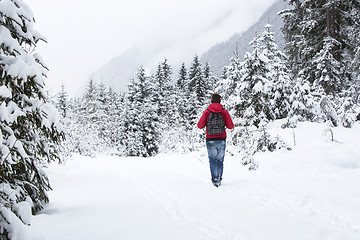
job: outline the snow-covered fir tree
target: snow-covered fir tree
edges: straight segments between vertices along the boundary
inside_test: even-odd
[[[295,127],[298,121],[310,121],[314,119],[316,110],[314,110],[316,107],[316,101],[315,103],[312,93],[311,95],[311,90],[310,83],[299,78],[297,79],[288,100],[292,103],[291,104],[290,110],[288,114],[288,121],[287,125],[291,127]]]
[[[203,105],[208,96],[207,95],[207,90],[209,89],[208,84],[204,79],[202,67],[198,56],[196,55],[193,60],[190,66],[188,73],[188,89],[191,93],[195,93],[196,97],[194,102],[195,108],[200,109]]]
[[[191,107],[192,104],[189,95],[193,96],[194,100],[196,95],[195,93],[190,93],[188,87],[188,79],[187,69],[184,62],[178,73],[178,77],[176,83],[173,87],[174,91],[170,88],[166,93],[172,98],[169,98],[171,104],[169,109],[172,109],[171,116],[166,124],[168,126],[163,129],[160,148],[161,152],[174,151],[187,152],[192,147],[188,147],[191,143],[190,139],[192,139],[192,128],[195,126],[190,123],[192,118],[189,114],[189,109],[194,111],[196,109]]]
[[[166,58],[161,64],[164,78],[164,85],[162,91],[165,97],[165,102],[166,110],[164,113],[166,117],[165,120],[170,127],[177,125],[178,115],[176,98],[176,94],[175,85],[172,78],[172,68],[168,62]]]
[[[139,67],[137,75],[137,81],[132,81],[127,92],[126,107],[123,130],[124,130],[125,154],[128,156],[137,156],[148,157],[157,154],[159,150],[159,143],[160,139],[158,107],[157,103],[151,101],[151,90],[150,77],[146,76],[145,71],[143,67]]]
[[[179,115],[179,120],[178,122],[180,125],[185,127],[187,125],[187,121],[188,115],[186,111],[186,108],[189,103],[188,100],[187,96],[188,92],[187,85],[188,81],[187,70],[185,63],[183,63],[180,69],[179,69],[175,92],[176,96],[177,107],[177,111]]]
[[[99,107],[99,103],[97,97],[97,90],[96,85],[93,80],[94,79],[90,79],[87,86],[85,90],[85,93],[82,100],[81,109],[80,109],[83,116],[86,119],[85,122],[91,122],[97,119],[97,111]]]
[[[284,32],[287,43],[286,47],[293,73],[293,77],[299,82],[310,86],[310,93],[304,103],[308,111],[306,119],[318,121],[331,121],[334,125],[341,124],[345,126],[350,126],[349,119],[356,119],[356,105],[358,104],[354,99],[354,90],[359,84],[353,70],[353,64],[359,44],[358,34],[360,31],[359,21],[360,23],[360,5],[359,1],[348,1],[328,0],[316,1],[311,0],[307,1],[288,1],[292,8],[282,11],[282,15],[284,20]],[[330,112],[340,114],[339,117],[334,117]],[[344,105],[349,110],[344,112]]]
[[[122,112],[121,105],[122,107],[123,98],[122,94],[118,94],[112,90],[111,86],[106,93],[105,100],[106,106],[105,108],[104,125],[104,135],[106,143],[109,147],[109,151],[112,149],[121,150],[121,139],[123,138],[123,134],[121,131],[121,124]]]
[[[159,116],[157,112],[158,107],[157,104],[152,102],[150,97],[152,89],[148,87],[152,85],[149,82],[151,78],[147,77],[144,69],[140,67],[137,75],[138,83],[137,85],[138,89],[134,97],[134,102],[135,106],[138,110],[137,122],[138,126],[136,127],[139,132],[139,137],[141,148],[138,156],[148,157],[154,155],[158,153],[160,136],[159,131]],[[164,74],[165,79],[170,77]],[[164,81],[165,86],[168,81]]]
[[[68,95],[65,89],[65,87],[63,83],[61,86],[61,90],[59,94],[58,95],[57,103],[57,107],[59,111],[60,115],[61,113],[62,118],[66,118],[67,117],[68,107]]]
[[[231,109],[235,105],[232,100],[235,100],[236,93],[235,90],[240,83],[241,79],[241,74],[242,64],[241,60],[237,54],[229,59],[229,65],[224,68],[224,72],[222,80],[219,81],[216,88],[215,92],[219,93],[227,104],[227,106],[231,107]]]
[[[341,90],[345,89],[344,82],[341,81],[343,76],[341,63],[334,57],[333,52],[334,49],[339,47],[340,43],[335,39],[331,37],[326,37],[323,41],[323,48],[314,56],[313,64],[317,66],[318,71],[316,72],[315,79],[314,83],[313,83],[315,91],[320,93],[330,95],[328,94],[333,94],[341,92]]]
[[[353,76],[352,75],[352,79],[354,79],[355,83],[353,86],[360,87],[359,80],[360,82],[360,42],[359,45],[354,56],[350,66],[349,69]],[[360,25],[359,28],[360,30]],[[360,36],[360,33],[359,34]]]
[[[185,63],[182,63],[181,67],[180,68],[178,73],[177,84],[177,89],[182,90],[180,91],[184,91],[186,89],[187,77],[187,69]]]
[[[76,103],[75,105],[76,100],[74,99],[66,99],[58,97],[56,104],[57,107],[60,114],[63,108],[64,107],[61,107],[66,105],[66,115],[61,114],[60,116],[60,120],[64,128],[65,138],[65,139],[62,143],[61,153],[64,160],[65,161],[69,158],[71,157],[74,152],[80,152],[78,151],[74,150],[78,148],[77,144],[74,137],[74,133],[78,130],[79,125],[76,120],[77,119],[76,112],[74,109],[78,104]],[[67,96],[64,85],[64,89],[60,90],[59,97],[63,91]]]
[[[73,128],[69,128],[69,136],[75,147],[73,151],[87,156],[95,156],[96,152],[102,152],[107,148],[104,130],[105,118],[106,117],[105,110],[105,90],[104,86],[98,85],[91,79],[90,79],[84,93],[83,97],[79,101],[75,101],[75,104],[72,110]]]
[[[346,66],[348,66],[356,51],[358,39],[353,33],[358,32],[359,24],[359,16],[355,16],[354,13],[359,13],[360,5],[359,1],[355,0],[344,1],[334,0],[323,0],[319,1],[315,0],[302,1],[298,0],[287,1],[293,8],[282,11],[282,15],[284,20],[284,32],[287,43],[287,51],[290,58],[290,63],[293,68],[294,75],[298,76],[312,84],[316,81],[321,85],[326,94],[337,94],[352,83],[351,75],[346,70]],[[326,73],[323,72],[326,64]],[[320,62],[323,66],[318,66]]]
[[[123,116],[121,124],[122,128],[123,136],[122,143],[124,147],[124,156],[136,156],[138,152],[138,147],[136,144],[138,140],[137,131],[136,127],[134,124],[136,121],[136,117],[138,113],[138,109],[136,109],[134,104],[136,91],[136,84],[134,79],[131,80],[125,93],[124,103]]]
[[[185,111],[187,112],[188,116],[187,120],[189,129],[196,124],[198,119],[198,115],[201,111],[204,105],[207,95],[206,90],[207,88],[203,78],[202,69],[201,64],[197,55],[196,55],[193,60],[188,71],[187,88],[187,99],[188,103],[192,103],[187,105]]]
[[[157,69],[156,73],[152,77],[154,80],[153,84],[155,84],[153,94],[152,92],[153,97],[152,99],[157,102],[158,106],[158,112],[161,123],[162,128],[166,128],[166,126],[174,124],[175,120],[175,114],[176,110],[175,106],[176,102],[175,95],[175,87],[172,78],[172,68],[169,64],[167,58],[163,62],[159,63]]]
[[[261,40],[259,36],[256,36],[250,43],[253,48],[253,52],[245,55],[242,71],[243,71],[242,76],[241,83],[236,90],[239,97],[239,99],[235,108],[236,112],[236,116],[242,119],[244,125],[251,125],[260,126],[260,123],[275,119],[275,114],[271,105],[270,98],[271,100],[271,92],[273,88],[273,83],[269,77],[269,71],[271,70],[269,67],[270,61],[261,51]]]
[[[203,69],[203,76],[205,84],[205,87],[207,87],[206,92],[208,93],[212,93],[215,89],[216,85],[219,79],[212,74],[210,66],[208,62],[205,62],[205,65]]]
[[[256,152],[263,151],[273,151],[285,146],[284,142],[280,139],[270,136],[267,127],[268,122],[275,120],[288,117],[293,102],[291,96],[294,85],[289,75],[286,65],[286,56],[278,48],[275,42],[274,35],[270,30],[271,26],[269,24],[265,26],[266,30],[259,36],[256,36],[250,43],[254,50],[250,53],[246,53],[244,61],[241,62],[239,56],[235,54],[230,60],[229,66],[226,67],[225,78],[220,81],[216,90],[223,95],[224,103],[229,110],[233,118],[235,126],[229,143],[239,147],[239,151],[242,156],[242,163],[250,166],[249,169],[256,169],[257,165],[254,161],[253,156]]]
[[[281,51],[279,49],[275,41],[274,34],[271,30],[271,26],[272,25],[268,24],[265,26],[266,30],[260,35],[260,40],[262,43],[262,53],[268,60],[267,66],[268,70],[267,78],[272,82],[272,89],[269,98],[271,104],[275,115],[275,119],[279,119],[286,118],[291,110],[292,103],[290,97],[291,94],[294,89],[294,81],[291,79],[289,71],[286,64],[287,58],[285,54]]]
[[[97,104],[96,115],[96,124],[98,127],[99,133],[99,137],[107,141],[108,136],[107,133],[107,128],[109,113],[107,109],[108,107],[108,102],[106,102],[106,89],[105,84],[102,80],[100,83],[96,85],[96,89],[97,89],[95,96],[95,100]]]
[[[45,78],[48,70],[36,48],[39,41],[44,41],[44,37],[33,29],[34,17],[31,10],[23,1],[16,0],[0,1],[0,128],[0,209],[0,239],[19,239],[24,230],[21,226],[30,224],[31,211],[35,213],[41,209],[43,203],[48,201],[47,191],[51,189],[48,178],[42,169],[43,165],[59,158],[58,151],[58,145],[63,137],[62,127],[59,121],[59,115],[55,107],[47,102],[45,89]]]
[[[164,75],[165,75],[163,67],[161,63],[159,64],[158,64],[156,73],[155,74],[153,77],[154,78],[157,90],[158,91],[154,94],[157,94],[156,99],[153,99],[157,101],[159,107],[158,112],[159,115],[163,116],[167,109],[166,104],[166,96],[165,91],[166,93],[166,87],[167,83],[164,82],[167,80]]]

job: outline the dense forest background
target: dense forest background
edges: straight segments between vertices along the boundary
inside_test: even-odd
[[[96,84],[90,79],[83,98],[68,100],[64,87],[56,103],[62,115],[68,133],[66,153],[76,152],[92,156],[98,152],[106,152],[123,156],[152,156],[161,151],[191,151],[202,145],[204,135],[195,126],[198,119],[209,103],[210,95],[216,92],[222,95],[224,106],[230,111],[235,123],[235,129],[227,143],[238,147],[240,152],[248,153],[243,157],[243,164],[252,163],[252,156],[256,151],[274,150],[287,145],[266,132],[268,122],[280,119],[284,121],[284,127],[295,127],[298,121],[328,122],[329,128],[341,125],[349,128],[359,117],[359,101],[358,97],[359,79],[359,18],[357,14],[359,10],[359,3],[355,1],[340,2],[336,1],[289,1],[291,8],[280,12],[284,24],[283,31],[286,43],[284,52],[279,48],[270,24],[264,25],[264,31],[254,36],[250,43],[252,50],[241,57],[237,48],[219,76],[214,74],[207,62],[201,64],[197,55],[188,67],[183,63],[178,73],[173,73],[172,68],[166,59],[159,64],[155,74],[147,74],[144,68],[140,65],[135,79],[132,79],[125,93],[118,93],[106,88],[104,83]]]

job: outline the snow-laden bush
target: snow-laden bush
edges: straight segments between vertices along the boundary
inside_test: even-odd
[[[281,149],[291,149],[287,143],[279,136],[271,136],[268,130],[267,125],[263,125],[259,127],[253,126],[236,126],[233,131],[230,138],[228,140],[228,145],[231,146],[227,149],[231,155],[241,155],[241,163],[244,165],[248,165],[250,170],[256,170],[258,166],[254,159],[254,155],[259,152],[264,152],[268,151],[272,152]]]

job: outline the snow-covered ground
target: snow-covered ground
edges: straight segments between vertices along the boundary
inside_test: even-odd
[[[50,202],[43,211],[32,219],[32,223],[29,229],[30,240],[104,240],[108,239],[161,240],[193,239],[198,240],[318,240],[360,240],[360,124],[351,129],[333,128],[334,142],[329,141],[328,133],[324,134],[325,125],[304,123],[294,130],[275,128],[271,131],[280,133],[293,147],[293,151],[283,150],[272,153],[262,153],[255,156],[260,168],[255,171],[250,171],[239,163],[237,156],[226,155],[224,168],[223,185],[217,189],[211,184],[206,149],[196,152],[183,155],[177,154],[161,154],[153,158],[126,158],[103,156],[95,158],[76,156],[64,165],[52,165],[47,169],[54,191],[50,192]]]

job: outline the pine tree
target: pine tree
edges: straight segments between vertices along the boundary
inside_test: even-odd
[[[21,221],[28,226],[29,222],[22,216],[22,212],[31,211],[36,212],[42,208],[42,203],[49,200],[46,192],[51,189],[48,178],[42,169],[43,165],[59,158],[58,151],[58,145],[63,137],[59,120],[59,115],[56,109],[47,102],[44,79],[47,73],[47,68],[40,55],[35,51],[39,41],[44,41],[44,38],[33,29],[34,17],[30,9],[23,1],[11,0],[6,3],[6,8],[0,4],[0,106],[0,149],[1,153],[0,166],[0,239],[14,239],[20,237],[18,232],[14,231],[13,224]],[[14,210],[25,206],[20,212]]]
[[[215,91],[220,94],[229,108],[233,108],[235,104],[234,105],[234,100],[235,100],[238,93],[234,92],[240,83],[242,77],[241,73],[242,65],[241,61],[238,55],[235,56],[230,58],[229,61],[229,65],[224,68],[224,75],[222,80],[218,83]]]
[[[333,95],[337,93],[340,93],[342,89],[345,89],[344,84],[342,80],[343,75],[342,72],[342,65],[334,56],[332,52],[334,48],[338,48],[340,46],[340,42],[336,41],[333,37],[328,37],[323,40],[323,48],[316,55],[313,60],[313,64],[317,66],[318,71],[316,72],[314,84],[314,89],[321,87],[326,95]]]
[[[138,108],[137,110],[134,103],[135,99],[136,89],[136,84],[134,79],[131,79],[130,84],[129,82],[128,88],[125,94],[123,116],[126,116],[122,120],[121,127],[122,125],[122,135],[124,136],[122,145],[124,146],[124,152],[125,156],[137,156],[139,151],[136,149],[138,148],[137,129],[135,125],[136,121],[136,117],[138,114]]]
[[[143,67],[139,67],[137,75],[137,82],[133,81],[131,83],[128,90],[126,102],[126,107],[124,125],[125,143],[126,147],[125,150],[127,156],[139,156],[146,157],[153,156],[158,153],[159,147],[159,140],[160,136],[159,129],[159,120],[157,112],[157,104],[151,101],[151,86],[150,81],[152,78],[147,77]]]
[[[90,79],[80,103],[78,107],[77,114],[77,120],[78,128],[75,135],[79,146],[79,151],[84,155],[90,156],[94,156],[98,153],[103,152],[107,149],[106,138],[105,120],[107,117],[105,114],[106,105],[105,100],[105,92],[106,90],[104,85],[102,86],[97,84],[91,79]]]
[[[288,0],[289,4],[294,8],[283,11],[282,14],[284,21],[284,32],[287,43],[287,50],[290,57],[290,64],[293,68],[294,75],[300,77],[304,80],[312,84],[317,80],[317,84],[321,84],[326,94],[338,94],[352,84],[353,80],[347,68],[356,51],[357,44],[359,41],[353,33],[358,33],[359,23],[359,18],[358,14],[360,9],[360,2],[356,0],[341,1],[339,0],[309,0],[305,1],[295,0]],[[325,65],[329,66],[325,74],[323,68]],[[320,62],[322,67],[318,67]]]
[[[57,107],[63,119],[67,117],[68,105],[68,95],[66,91],[65,92],[65,87],[63,83],[61,86],[61,90],[58,96]]]
[[[97,106],[96,115],[96,124],[99,131],[99,138],[103,139],[106,143],[108,141],[108,137],[107,133],[108,133],[107,129],[110,127],[109,124],[109,114],[107,109],[108,107],[108,102],[106,102],[106,89],[105,84],[102,80],[96,87],[97,91],[96,90],[95,101]]]
[[[168,63],[166,58],[162,63],[158,64],[158,67],[154,77],[155,81],[154,84],[156,85],[154,94],[156,94],[158,107],[158,113],[161,118],[162,125],[166,125],[169,121],[172,122],[172,114],[174,110],[172,99],[173,99],[175,93],[175,89],[173,85],[172,78],[172,68]]]
[[[186,63],[182,63],[181,67],[178,74],[177,84],[177,88],[182,91],[185,91],[186,87],[187,79],[187,70],[185,64]]]
[[[266,30],[261,34],[260,39],[262,43],[262,53],[269,61],[267,65],[268,71],[267,76],[272,83],[273,88],[272,89],[269,98],[276,119],[286,118],[291,110],[292,103],[290,100],[290,96],[294,87],[294,81],[292,81],[290,77],[290,73],[286,65],[287,59],[286,55],[280,51],[275,41],[274,34],[270,29],[272,25],[268,24],[265,26]]]
[[[288,127],[295,127],[298,121],[307,121],[305,120],[312,121],[316,114],[316,101],[315,103],[312,93],[311,95],[311,90],[310,83],[303,80],[300,77],[296,82],[290,95],[289,99],[291,103],[290,110],[288,114]]]
[[[188,72],[188,92],[189,100],[191,104],[187,106],[187,112],[191,115],[189,121],[190,119],[189,123],[192,127],[196,122],[198,117],[197,115],[202,109],[204,105],[208,99],[208,94],[207,90],[208,88],[207,84],[204,79],[201,65],[198,56],[196,55],[193,60]]]
[[[283,31],[286,42],[286,47],[285,47],[287,54],[289,58],[290,65],[292,68],[292,72],[294,76],[297,76],[300,70],[304,68],[303,64],[304,58],[302,51],[305,47],[306,42],[305,37],[302,33],[302,28],[303,28],[301,24],[306,14],[306,9],[303,5],[304,0],[284,0],[292,6],[292,8],[284,10],[280,13],[284,21]]]
[[[114,149],[121,148],[121,143],[122,142],[119,140],[123,138],[121,130],[121,118],[126,116],[122,116],[122,113],[120,107],[122,102],[121,97],[117,93],[113,91],[111,87],[110,87],[107,92],[106,96],[105,97],[106,106],[104,119],[105,123],[105,130],[104,134],[106,139],[106,141],[110,149]]]
[[[208,62],[205,62],[205,65],[203,71],[203,76],[205,84],[206,89],[205,89],[208,94],[212,93],[215,89],[215,87],[217,83],[217,79],[216,77],[212,75],[210,66]]]
[[[81,108],[82,113],[85,115],[86,119],[90,121],[94,121],[97,117],[97,113],[99,105],[98,106],[97,97],[97,92],[96,85],[93,80],[94,79],[90,79],[87,87],[85,91],[85,93],[83,97]]]
[[[351,85],[349,89],[348,93],[346,97],[348,98],[349,96],[354,104],[355,105],[360,105],[360,44],[359,46],[354,57],[354,58],[349,67],[349,69],[352,74],[352,79],[354,79],[354,84]],[[359,121],[360,119],[360,113],[359,111],[358,119]],[[360,32],[360,28],[359,26],[359,30]]]
[[[164,102],[164,104],[166,108],[164,112],[165,116],[165,123],[171,127],[175,125],[177,120],[176,116],[177,112],[175,90],[175,86],[172,79],[172,68],[168,63],[166,58],[161,64],[162,68],[162,74],[164,78],[164,84],[162,89],[161,90],[163,96]]]
[[[353,74],[352,79],[354,79],[356,87],[360,87],[359,83],[360,79],[360,43],[355,55],[354,56],[349,69],[352,74]],[[359,28],[360,30],[360,25]]]
[[[188,124],[188,120],[189,116],[187,112],[186,113],[186,109],[189,103],[188,100],[188,96],[189,92],[187,87],[188,83],[187,69],[186,68],[185,63],[183,63],[178,73],[178,79],[177,81],[175,93],[176,97],[175,102],[177,103],[176,106],[176,111],[178,115],[178,125],[180,125],[185,128]]]
[[[345,1],[335,0],[325,0],[317,1],[313,0],[301,1],[293,1],[288,1],[292,6],[292,8],[281,12],[284,19],[284,32],[287,42],[287,48],[290,59],[290,64],[293,68],[293,73],[299,82],[306,82],[310,83],[311,93],[306,95],[308,103],[303,103],[308,110],[307,119],[319,121],[331,121],[334,126],[341,122],[344,126],[351,126],[350,119],[354,119],[354,110],[356,107],[357,89],[358,83],[354,68],[354,62],[360,41],[358,37],[360,30],[360,2],[356,0],[349,0]],[[340,116],[335,116],[336,111]]]
[[[236,112],[236,116],[243,119],[245,125],[254,125],[258,127],[264,122],[275,119],[275,115],[270,102],[269,101],[271,97],[271,91],[273,88],[273,84],[269,78],[269,66],[268,68],[269,59],[260,52],[261,40],[259,36],[256,36],[250,43],[253,48],[253,52],[245,54],[245,59],[243,65],[243,70],[241,83],[236,90],[239,97],[240,97],[235,107]]]
[[[230,63],[225,74],[226,78],[219,87],[223,89],[224,96],[226,97],[225,102],[229,108],[234,120],[234,128],[230,143],[239,146],[242,157],[241,162],[245,165],[249,165],[249,170],[255,170],[257,165],[253,157],[255,153],[265,151],[272,151],[284,147],[283,141],[278,138],[273,138],[269,135],[267,124],[271,121],[277,118],[285,118],[290,110],[290,90],[291,82],[286,67],[285,62],[286,58],[284,54],[279,51],[275,43],[273,34],[270,30],[270,25],[268,24],[265,31],[259,36],[256,36],[250,43],[253,48],[253,52],[245,54],[245,60],[241,62],[237,55],[230,59]]]
[[[193,62],[192,62],[188,72],[188,86],[187,86],[190,92],[194,92],[195,90],[196,82],[201,78],[201,74],[202,70],[201,69],[201,65],[199,59],[200,58],[196,55],[193,60]]]
[[[98,107],[104,111],[105,111],[107,103],[106,100],[106,87],[104,82],[102,81],[97,85],[97,89],[96,100],[99,104],[100,106]]]

